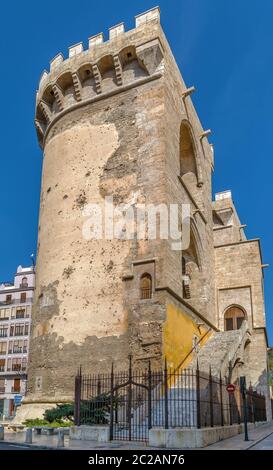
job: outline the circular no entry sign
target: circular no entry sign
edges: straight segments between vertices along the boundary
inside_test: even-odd
[[[227,392],[230,393],[234,393],[235,389],[235,385],[233,384],[228,384],[226,387]]]

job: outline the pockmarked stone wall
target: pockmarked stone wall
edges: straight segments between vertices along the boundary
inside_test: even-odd
[[[225,309],[232,304],[240,304],[247,313],[253,336],[250,358],[256,353],[257,362],[253,363],[253,379],[264,373],[264,354],[266,347],[261,268],[258,241],[247,241],[229,192],[221,193],[212,204],[211,179],[214,166],[213,149],[208,140],[209,130],[204,130],[191,100],[192,87],[186,87],[159,22],[159,9],[155,8],[136,17],[136,27],[126,33],[122,24],[110,29],[109,40],[104,43],[102,33],[90,37],[88,50],[84,51],[81,43],[70,47],[67,60],[60,53],[50,62],[50,70],[42,73],[37,93],[35,123],[39,142],[44,154],[39,223],[36,281],[30,348],[28,393],[20,410],[23,417],[35,417],[54,404],[73,400],[75,374],[80,364],[84,372],[109,372],[112,362],[119,371],[128,367],[128,354],[133,356],[133,367],[146,369],[150,360],[153,368],[161,368],[165,357],[170,367],[179,366],[185,357],[190,357],[196,340],[200,348],[224,328]],[[132,236],[128,238],[107,232],[105,214],[106,198],[112,198],[114,206],[123,204],[124,209],[140,205],[157,207],[154,225],[159,228],[160,205],[178,205],[179,243],[185,223],[180,205],[185,204],[190,210],[187,219],[190,234],[187,244],[175,250],[171,236],[149,238],[147,232],[141,238],[133,226]],[[140,287],[143,274],[151,278],[151,290],[148,298],[142,297]],[[103,209],[90,219],[90,204],[96,204]],[[98,237],[89,236],[96,230]],[[101,222],[102,233],[96,221]],[[120,225],[119,235],[124,231]]]

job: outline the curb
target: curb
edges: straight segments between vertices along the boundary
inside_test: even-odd
[[[260,438],[253,443],[249,445],[249,446],[244,449],[244,450],[248,450],[252,448],[253,447],[254,447],[261,442],[271,435],[273,434],[273,431],[270,432],[270,433],[265,436]]]
[[[50,446],[35,444],[28,444],[23,442],[4,440],[0,440],[0,443],[3,444],[7,444],[24,447],[28,449],[34,448],[38,450],[70,450],[69,448],[65,447],[58,447],[60,448]]]

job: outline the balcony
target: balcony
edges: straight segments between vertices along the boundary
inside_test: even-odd
[[[0,301],[0,306],[14,305],[30,303],[34,302],[32,297],[29,297],[22,301],[21,299],[13,299],[9,301]]]
[[[6,351],[7,353],[6,349],[5,351],[3,350],[1,351],[0,352],[0,357],[2,355],[6,355]]]
[[[14,347],[13,350],[13,354],[23,353],[21,352],[23,352],[23,348],[21,347]]]
[[[9,317],[2,317],[1,316],[0,321],[5,321],[9,320]]]
[[[25,347],[14,347],[13,350],[11,348],[8,352],[8,354],[19,354],[23,353],[26,354],[27,352],[27,348]]]
[[[26,366],[22,366],[21,364],[13,364],[11,368],[12,369],[8,368],[7,371],[19,372],[20,371],[26,371]]]
[[[20,312],[22,313],[16,313],[15,319],[16,318],[17,319],[21,319],[25,318],[25,312]]]
[[[3,332],[2,330],[0,333],[0,338],[3,338],[8,336],[8,332],[6,331]]]
[[[20,393],[21,392],[21,388],[19,387],[20,388],[16,387],[12,387],[11,392],[14,393]]]
[[[5,372],[5,365],[0,365],[0,372]]]
[[[0,394],[6,393],[5,392],[5,387],[0,387]]]

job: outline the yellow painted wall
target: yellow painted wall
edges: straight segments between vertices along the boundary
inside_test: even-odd
[[[168,367],[173,368],[178,368],[181,364],[187,355],[192,350],[193,344],[193,338],[195,335],[199,338],[203,337],[209,329],[208,327],[204,326],[198,327],[196,323],[181,309],[172,304],[167,304],[167,317],[163,327],[163,347],[164,355],[167,359]],[[209,339],[211,332],[209,332],[199,344],[200,348]],[[192,361],[192,353],[181,367],[184,368]]]

